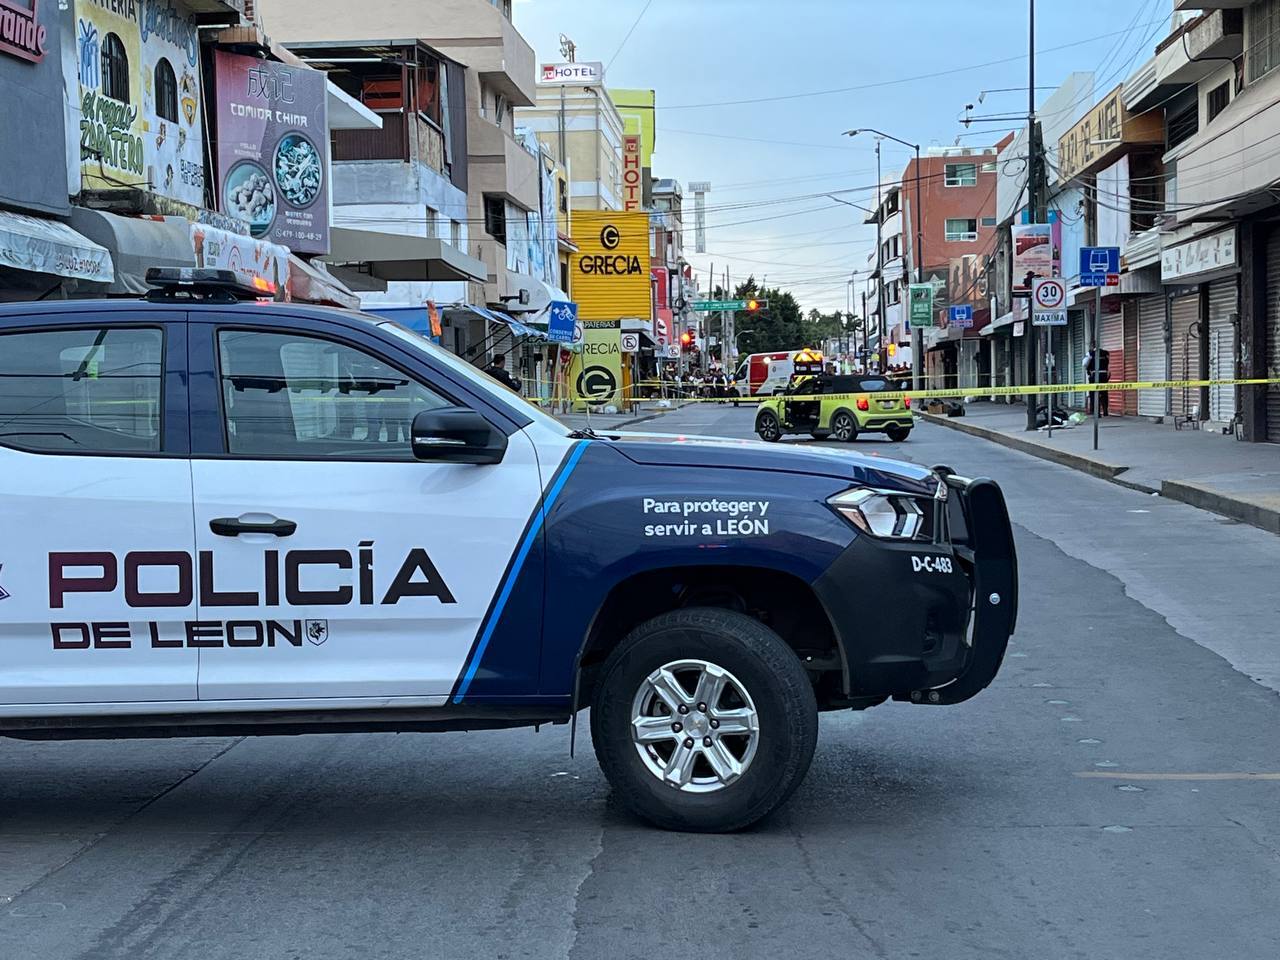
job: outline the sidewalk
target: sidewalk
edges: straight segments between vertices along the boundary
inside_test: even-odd
[[[1066,428],[1055,427],[1051,441],[1044,430],[1027,432],[1025,407],[981,402],[966,405],[964,417],[956,418],[920,414],[922,420],[965,432],[1144,492],[1155,493],[1246,522],[1274,533],[1280,533],[1280,446],[1241,442],[1223,434],[1202,430],[1175,430],[1171,423],[1157,424],[1134,417],[1101,418],[1098,451],[1092,449],[1092,421]]]
[[[682,401],[672,400],[669,407],[659,407],[657,401],[642,401],[634,411],[615,414],[592,413],[589,417],[584,413],[558,413],[552,414],[556,419],[573,429],[589,427],[597,431],[610,431],[623,429],[656,420],[667,414],[684,406]]]

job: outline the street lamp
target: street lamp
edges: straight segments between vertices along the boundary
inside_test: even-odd
[[[915,181],[916,207],[915,213],[916,227],[916,283],[923,283],[923,272],[924,254],[923,245],[921,183],[922,177],[920,146],[872,128],[861,128],[844,132],[846,136],[855,137],[862,133],[868,133],[890,140],[914,150],[916,156]],[[913,390],[921,389],[922,355],[922,337],[918,328],[912,325],[912,348]],[[879,160],[879,147],[877,143],[877,155]]]

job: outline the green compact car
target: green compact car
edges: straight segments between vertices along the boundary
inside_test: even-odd
[[[877,399],[876,394],[900,392],[903,387],[888,378],[870,375],[821,374],[797,379],[784,394],[763,400],[757,409],[755,429],[761,440],[777,443],[785,434],[808,433],[816,439],[833,439],[851,443],[861,433],[884,433],[893,442],[906,441],[914,424],[910,398]]]

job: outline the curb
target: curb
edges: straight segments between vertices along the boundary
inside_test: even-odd
[[[1220,494],[1210,489],[1186,482],[1165,480],[1160,491],[1162,496],[1235,519],[1275,534],[1280,534],[1280,511]]]
[[[1087,473],[1100,479],[1116,482],[1129,488],[1149,493],[1159,492],[1148,486],[1117,480],[1118,476],[1128,470],[1128,466],[1107,463],[1076,454],[1051,448],[1014,436],[964,422],[961,418],[942,417],[932,414],[916,413],[922,420],[985,439],[1024,453]]]
[[[926,422],[934,423],[1011,448],[1048,461],[1074,469],[1142,493],[1155,494],[1246,523],[1271,533],[1280,534],[1280,511],[1227,496],[1197,485],[1181,481],[1163,480],[1159,489],[1122,478],[1129,467],[1110,464],[1080,455],[1057,450],[986,428],[963,422],[959,419],[942,417],[931,414],[917,413],[917,417]]]

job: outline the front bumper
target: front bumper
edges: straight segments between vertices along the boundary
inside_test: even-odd
[[[1016,623],[1018,599],[1016,554],[1010,521],[1001,490],[992,480],[968,480],[940,471],[949,489],[946,516],[932,543],[887,541],[860,535],[813,586],[830,618],[842,648],[846,667],[846,694],[853,699],[885,697],[925,704],[952,704],[967,700],[989,685],[998,672]]]

